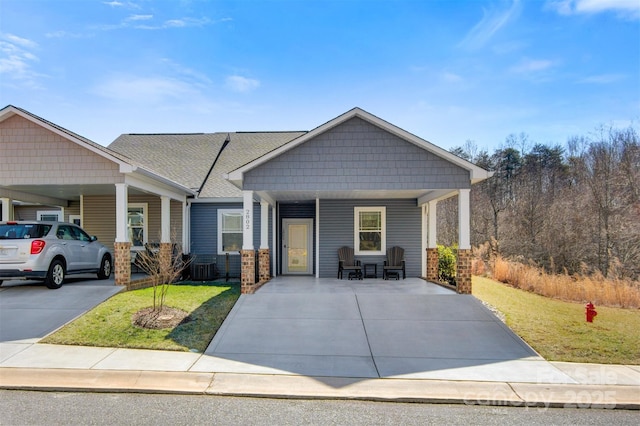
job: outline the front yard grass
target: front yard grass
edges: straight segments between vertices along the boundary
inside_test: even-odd
[[[240,286],[236,283],[193,283],[188,282],[171,285],[164,305],[184,310],[189,313],[188,321],[184,321],[175,328],[155,330],[137,327],[132,324],[132,317],[134,313],[153,304],[153,288],[149,288],[119,293],[41,341],[43,343],[71,345],[148,349],[204,352],[215,334],[240,295]]]
[[[487,278],[473,276],[473,293],[477,298],[490,304],[505,315],[507,325],[546,359],[552,361],[585,362],[611,364],[640,364],[640,309],[609,308],[596,306],[597,314],[592,324],[585,321],[585,304],[559,301],[517,289]]]

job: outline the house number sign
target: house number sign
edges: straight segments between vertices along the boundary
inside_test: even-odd
[[[245,228],[246,230],[250,230],[251,228],[251,218],[250,213],[251,215],[250,209],[245,209]]]

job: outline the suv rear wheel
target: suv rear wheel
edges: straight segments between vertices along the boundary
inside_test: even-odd
[[[57,289],[61,287],[64,281],[65,273],[64,263],[60,260],[56,259],[52,261],[52,262],[47,273],[44,283],[50,289]]]

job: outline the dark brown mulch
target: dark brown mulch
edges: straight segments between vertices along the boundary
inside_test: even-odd
[[[156,311],[151,307],[143,309],[135,313],[132,317],[132,324],[141,328],[154,329],[161,329],[174,328],[180,324],[189,321],[188,313],[179,309],[164,306],[161,311]]]

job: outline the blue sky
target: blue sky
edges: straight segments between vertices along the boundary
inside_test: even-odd
[[[640,0],[483,1],[371,0],[314,1],[294,0],[231,1],[73,0],[0,0],[0,106],[13,104],[106,146],[121,133],[208,132],[221,131],[310,130],[356,106],[447,149],[474,140],[479,147],[491,150],[502,145],[509,134],[525,132],[533,142],[564,144],[569,136],[587,135],[600,125],[623,127],[640,122]]]

